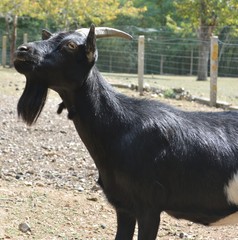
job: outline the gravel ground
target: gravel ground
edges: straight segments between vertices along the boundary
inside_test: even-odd
[[[53,239],[95,239],[99,240],[108,239],[113,239],[116,227],[114,210],[109,206],[96,182],[98,175],[96,168],[86,149],[77,134],[71,121],[68,120],[66,111],[57,116],[56,111],[60,100],[55,94],[51,93],[46,105],[36,124],[31,127],[26,126],[22,121],[17,118],[16,106],[24,85],[24,78],[11,71],[0,79],[0,182],[0,239]],[[223,239],[237,240],[236,226],[217,228],[207,228],[185,221],[177,221],[163,214],[159,237],[164,240],[187,239],[203,239],[216,240]],[[167,100],[165,101],[185,109],[189,109],[210,111],[210,108],[195,103]],[[23,234],[17,227],[23,222],[28,222],[31,226],[31,230]],[[138,95],[134,92],[129,92],[130,95]],[[20,226],[26,227],[24,224]]]
[[[36,125],[29,127],[24,124],[21,120],[18,120],[16,111],[17,97],[1,96],[1,103],[5,102],[3,106],[0,110],[0,118],[1,130],[0,143],[1,149],[0,154],[0,158],[2,166],[1,173],[3,180],[9,180],[16,179],[27,182],[30,186],[32,184],[44,186],[52,186],[57,188],[74,189],[81,190],[93,188],[97,173],[96,169],[84,146],[80,140],[71,122],[67,119],[66,114],[58,115],[55,114],[59,100],[54,98],[49,99],[45,108]]]

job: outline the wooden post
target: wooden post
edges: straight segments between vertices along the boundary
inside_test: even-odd
[[[110,52],[109,57],[109,72],[112,73],[112,54]]]
[[[28,34],[26,33],[24,33],[23,38],[23,42],[25,45],[28,41]]]
[[[165,56],[161,55],[160,62],[160,75],[163,75],[163,69],[164,57]]]
[[[193,71],[193,47],[191,50],[190,63],[190,74],[192,77]]]
[[[14,59],[14,55],[16,48],[17,31],[17,29],[18,17],[19,16],[15,15],[13,17],[13,23],[12,27],[13,25],[11,36],[10,51],[10,62],[9,66],[12,67],[13,67],[14,63],[13,65]]]
[[[2,41],[2,66],[5,67],[6,67],[7,57],[7,37],[5,36],[3,36]]]
[[[216,36],[212,36],[211,39],[211,46],[210,63],[210,106],[216,106],[217,100],[217,86],[218,68],[218,37]]]
[[[144,74],[144,37],[142,34],[140,37],[139,35],[138,44],[138,90],[141,96],[142,94],[143,96]]]

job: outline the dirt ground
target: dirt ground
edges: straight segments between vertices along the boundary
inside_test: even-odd
[[[93,162],[79,138],[71,122],[66,118],[66,112],[61,115],[56,114],[57,106],[61,101],[55,94],[51,94],[43,111],[36,125],[28,127],[17,118],[16,106],[24,85],[24,77],[19,75],[12,71],[7,71],[0,69],[0,198],[0,239],[20,240],[25,239],[49,240],[60,239],[71,240],[76,239],[89,240],[105,240],[114,238],[116,227],[116,222],[114,210],[107,202],[102,192],[96,183],[98,175]],[[217,228],[200,226],[184,220],[176,220],[163,213],[158,239],[169,240],[181,239],[238,240],[237,233],[237,225]],[[218,111],[193,102],[161,99],[159,101],[164,101],[187,110]],[[26,228],[25,233],[18,229],[22,222]],[[137,96],[136,92],[124,90],[129,95]]]

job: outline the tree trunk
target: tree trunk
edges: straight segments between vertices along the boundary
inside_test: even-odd
[[[17,27],[18,17],[19,16],[15,15],[13,17],[13,23],[11,36],[10,49],[10,67],[13,67],[14,55],[15,49],[16,51],[16,47],[17,31]]]
[[[208,37],[206,33],[201,33],[199,38],[200,42],[199,48],[199,52],[198,67],[197,80],[203,81],[207,80],[208,74],[208,68],[209,52],[209,48],[210,36]],[[204,31],[203,29],[202,31]]]
[[[198,35],[199,41],[200,43],[199,48],[199,52],[198,69],[197,80],[207,80],[208,74],[208,62],[209,58],[210,42],[210,38],[212,34],[217,23],[217,17],[215,14],[215,12],[209,13],[208,8],[208,2],[205,0],[201,0],[199,4],[200,4],[200,27]]]

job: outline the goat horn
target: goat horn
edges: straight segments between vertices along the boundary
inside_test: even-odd
[[[119,37],[131,40],[132,38],[133,37],[125,32],[121,31],[117,29],[105,27],[96,27],[95,30],[96,36],[97,38],[110,37]]]
[[[101,38],[116,37],[120,37],[122,38],[131,40],[132,38],[133,37],[129,34],[127,34],[127,33],[114,28],[104,27],[97,27],[96,26],[95,31],[96,38]],[[75,31],[78,32],[85,34],[87,37],[89,30],[88,28],[82,28]]]

